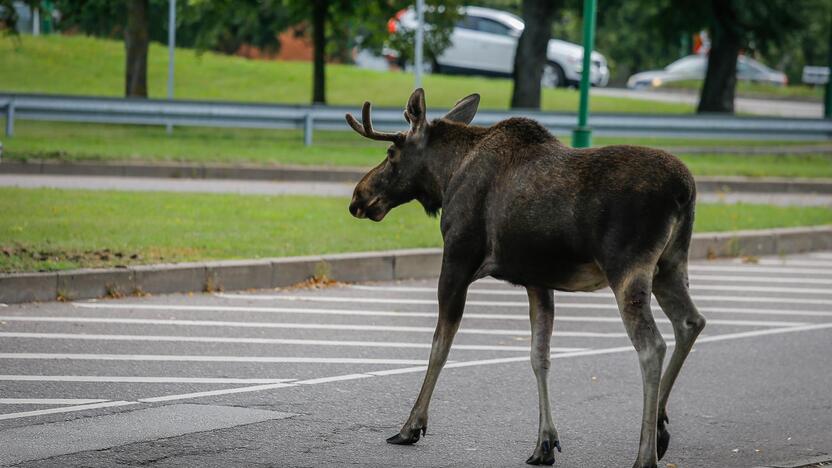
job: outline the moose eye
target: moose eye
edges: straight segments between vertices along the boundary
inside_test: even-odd
[[[399,159],[399,153],[392,147],[387,150],[387,159],[392,163],[397,163]]]

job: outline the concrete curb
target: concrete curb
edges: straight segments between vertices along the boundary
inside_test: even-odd
[[[69,300],[147,293],[158,294],[226,290],[261,289],[289,286],[316,277],[327,277],[342,282],[382,281],[434,277],[440,273],[442,249],[414,249],[302,257],[133,266],[126,268],[104,269],[86,269],[44,273],[0,274],[0,303],[18,303],[38,301]],[[690,258],[695,259],[749,255],[772,255],[797,253],[818,250],[832,250],[832,226],[772,229],[766,230],[695,234],[691,245]]]
[[[758,193],[783,193],[806,194],[832,194],[832,180],[828,179],[777,178],[773,177],[759,178],[720,176],[701,176],[696,178],[697,191],[702,192],[735,192]]]
[[[229,165],[213,164],[161,163],[142,163],[72,162],[45,160],[11,161],[6,159],[0,162],[0,174],[80,175],[165,178],[226,179],[334,182],[356,182],[361,179],[368,169],[353,167],[326,167],[281,165],[271,166],[248,164]]]
[[[168,163],[116,163],[94,162],[66,162],[46,160],[35,160],[26,162],[3,160],[0,164],[0,174],[82,175],[136,177],[252,180],[329,182],[357,183],[369,168],[352,167],[278,166],[246,165],[219,165]],[[803,193],[814,194],[832,194],[832,179],[777,178],[773,177],[759,178],[719,176],[713,177],[697,177],[697,189],[701,192]]]

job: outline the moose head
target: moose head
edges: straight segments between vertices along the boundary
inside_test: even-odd
[[[371,102],[364,102],[361,124],[351,114],[346,114],[346,121],[357,133],[369,139],[391,142],[384,161],[367,173],[356,186],[349,208],[352,215],[358,218],[368,218],[374,221],[381,221],[392,208],[417,199],[429,214],[435,215],[441,207],[441,194],[435,178],[435,164],[440,164],[444,154],[453,151],[455,143],[446,130],[448,126],[468,126],[476,113],[480,98],[478,94],[472,94],[462,99],[447,113],[442,118],[428,122],[423,88],[418,88],[411,94],[404,112],[404,118],[410,125],[409,130],[398,132],[379,132],[374,129],[371,120]]]

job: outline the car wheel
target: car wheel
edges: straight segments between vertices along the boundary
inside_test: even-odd
[[[541,87],[552,88],[561,87],[566,85],[564,73],[563,69],[558,64],[550,62],[548,62],[544,65],[541,80]]]

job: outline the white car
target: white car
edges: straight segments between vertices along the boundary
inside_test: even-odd
[[[498,76],[511,76],[513,72],[514,58],[518,40],[524,28],[524,23],[521,18],[508,12],[488,8],[468,6],[462,9],[462,17],[455,26],[451,38],[451,43],[433,63],[434,72],[489,75]],[[583,46],[556,39],[551,39],[548,44],[547,59],[543,72],[542,83],[546,87],[577,86],[580,81],[582,68]],[[590,82],[596,86],[607,86],[610,74],[605,56],[594,50],[591,56]],[[414,8],[410,8],[400,12],[391,22],[391,32],[395,33],[398,27],[407,30],[413,30],[418,26]]]
[[[700,81],[705,79],[708,63],[708,56],[701,55],[690,55],[677,60],[661,70],[644,71],[633,75],[627,80],[627,87],[633,89],[639,89],[658,88],[670,82],[685,81]],[[751,58],[740,55],[737,62],[736,78],[741,81],[770,84],[777,86],[784,86],[788,84],[788,78],[784,73],[774,70]]]

